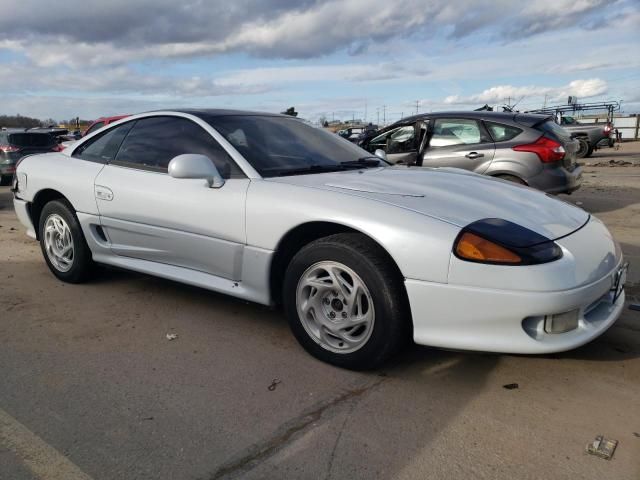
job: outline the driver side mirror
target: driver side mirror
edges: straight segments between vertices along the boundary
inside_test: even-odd
[[[182,154],[175,157],[169,162],[168,169],[169,175],[174,178],[197,179],[206,179],[210,188],[220,188],[226,183],[209,157],[201,154]]]

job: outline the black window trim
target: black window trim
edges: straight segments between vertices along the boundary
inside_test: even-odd
[[[217,140],[213,135],[191,117],[171,112],[159,112],[158,114],[146,115],[134,118],[130,118],[126,121],[118,124],[108,124],[109,128],[102,132],[98,135],[76,146],[70,156],[81,160],[88,161],[105,165],[110,165],[153,173],[168,175],[168,170],[158,167],[142,165],[134,163],[114,160],[106,160],[103,162],[96,160],[86,159],[75,155],[77,150],[85,145],[91,144],[114,129],[131,122],[135,122],[123,139],[115,154],[116,157],[130,132],[135,128],[135,124],[139,120],[167,117],[184,119],[194,124],[205,132],[226,154],[229,160],[235,165],[242,176],[241,178],[248,178],[241,166],[237,163],[233,156],[222,143]],[[237,179],[240,177],[233,177],[226,180]]]
[[[119,123],[118,125],[108,126],[110,127],[103,132],[98,135],[93,136],[80,144],[75,146],[70,154],[70,157],[81,160],[99,164],[106,165],[111,162],[108,160],[103,160],[84,158],[75,154],[79,149],[86,148],[90,146],[95,142],[115,129],[132,122],[134,123],[129,131],[131,131],[135,125],[138,119],[133,119],[125,122]],[[117,154],[122,144],[126,138],[129,132],[123,137],[123,138],[118,149],[115,154]]]
[[[209,132],[201,125],[192,118],[168,112],[164,112],[137,118],[136,117],[135,121],[153,118],[161,118],[166,117],[184,119],[194,124],[198,127],[216,143],[224,152],[232,163],[236,166],[238,171],[242,174],[242,178],[248,178],[242,168],[237,163],[229,151]],[[164,168],[114,160],[106,161],[106,164],[110,165],[153,173],[168,175],[168,170]],[[134,124],[121,143],[115,156],[117,158],[119,151],[129,134],[135,128]],[[232,177],[224,180],[226,181],[237,178]],[[123,122],[117,126],[119,126],[128,122]]]

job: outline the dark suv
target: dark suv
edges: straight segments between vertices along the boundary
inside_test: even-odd
[[[6,185],[11,183],[16,166],[17,161],[24,156],[31,154],[57,151],[59,148],[57,140],[52,135],[47,132],[27,131],[23,129],[4,129],[0,131],[0,185]]]
[[[403,119],[366,137],[359,145],[372,153],[379,149],[385,150],[388,162],[431,167],[455,167],[527,185],[551,193],[570,193],[580,187],[582,170],[575,162],[579,144],[561,127],[555,123],[552,116],[515,113],[481,112],[444,112],[417,115]]]

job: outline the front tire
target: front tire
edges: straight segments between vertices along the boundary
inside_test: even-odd
[[[410,337],[411,320],[406,293],[401,275],[384,250],[369,238],[357,233],[342,233],[319,239],[305,246],[294,257],[286,270],[283,293],[283,304],[292,331],[299,342],[310,354],[323,361],[340,367],[357,370],[376,368],[392,356]]]
[[[42,210],[39,222],[39,235],[41,248],[46,262],[50,270],[58,279],[70,283],[80,283],[84,281],[90,276],[94,265],[91,253],[74,211],[67,201],[55,200],[46,204]]]

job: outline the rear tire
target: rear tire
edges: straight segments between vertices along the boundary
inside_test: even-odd
[[[589,141],[585,138],[576,138],[577,141],[578,139],[579,144],[579,148],[577,152],[576,153],[576,158],[583,158],[589,156],[592,152],[593,150],[591,146]]]
[[[589,157],[593,154],[594,150],[594,145],[593,147],[590,143],[586,154],[584,157],[584,158],[588,158]]]
[[[63,200],[55,200],[46,204],[42,210],[39,221],[39,234],[41,249],[46,262],[52,273],[60,280],[70,283],[80,283],[86,280],[93,271],[94,263],[92,259],[92,255],[74,211],[70,204]]]
[[[305,246],[293,257],[286,271],[283,292],[283,303],[290,327],[297,340],[310,354],[323,361],[347,369],[362,370],[376,368],[394,355],[405,342],[410,339],[411,323],[410,311],[402,277],[384,250],[372,240],[363,235],[355,233],[342,233],[319,239]]]

